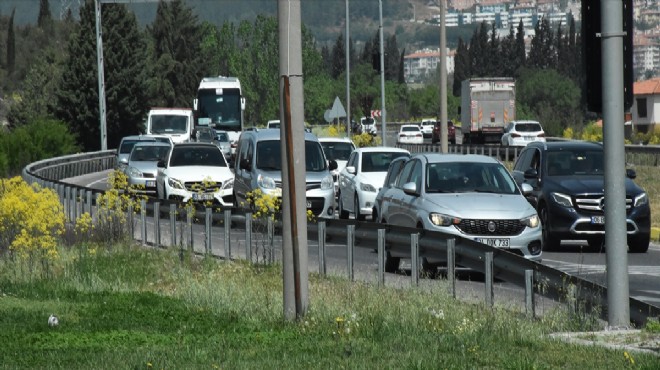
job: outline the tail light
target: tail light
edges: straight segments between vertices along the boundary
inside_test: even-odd
[[[539,134],[538,133],[537,137],[545,137],[545,134],[543,133]]]

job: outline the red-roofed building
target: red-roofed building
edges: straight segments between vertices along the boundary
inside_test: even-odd
[[[656,127],[660,128],[660,99],[660,77],[648,80],[635,82],[633,86],[634,101],[631,110],[632,116],[632,120],[635,131],[643,133],[654,131]]]

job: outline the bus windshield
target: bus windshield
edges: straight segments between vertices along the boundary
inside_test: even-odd
[[[240,90],[236,89],[224,88],[221,95],[216,94],[216,89],[198,89],[198,111],[197,124],[201,126],[211,126],[218,130],[235,131],[242,131],[241,113]]]

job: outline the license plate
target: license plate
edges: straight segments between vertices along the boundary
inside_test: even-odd
[[[149,180],[151,181],[146,181],[146,187],[154,187],[156,186],[155,181]]]
[[[530,136],[524,136],[524,140],[526,141],[530,141],[534,139],[534,137]]]
[[[591,219],[591,223],[594,224],[604,224],[605,222],[605,216],[592,216]]]
[[[312,207],[312,202],[309,200],[307,200],[306,203],[306,207],[307,209],[311,209]]]
[[[192,199],[196,201],[203,201],[212,200],[214,197],[212,193],[193,193],[192,195]]]
[[[510,245],[510,239],[504,238],[476,238],[475,240],[479,242],[493,247],[504,248],[508,248]]]

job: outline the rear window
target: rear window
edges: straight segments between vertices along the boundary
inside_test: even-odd
[[[533,132],[542,131],[540,124],[534,123],[518,123],[520,124],[516,124],[515,129],[520,132]]]

